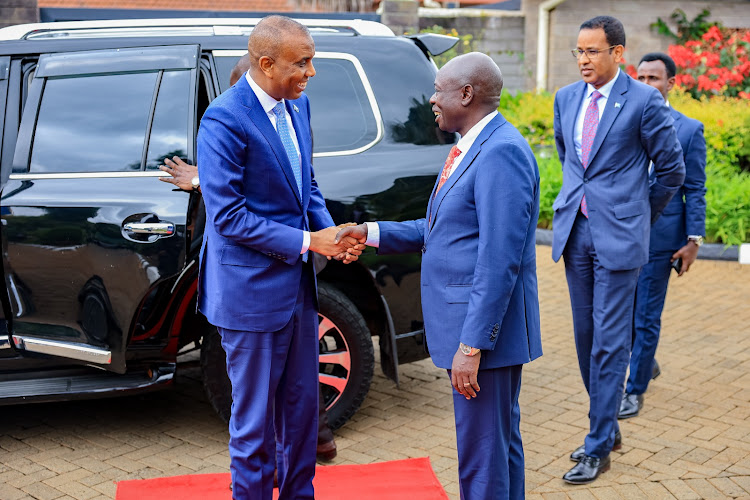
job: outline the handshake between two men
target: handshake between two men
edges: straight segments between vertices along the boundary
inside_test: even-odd
[[[365,244],[367,237],[367,226],[364,224],[347,223],[336,226],[332,226],[319,231],[310,233],[310,243],[309,250],[322,255],[330,260],[332,258],[347,264],[355,262],[365,248]]]

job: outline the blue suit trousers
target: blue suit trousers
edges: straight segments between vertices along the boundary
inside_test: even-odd
[[[268,500],[272,499],[274,467],[278,468],[279,500],[313,500],[314,496],[312,481],[315,473],[318,415],[318,331],[314,284],[311,272],[303,272],[295,307],[291,319],[281,330],[274,332],[250,332],[219,328],[222,344],[227,356],[227,370],[232,386],[232,411],[229,425],[230,437],[229,446],[234,500]],[[236,300],[248,300],[245,296]]]
[[[619,430],[617,419],[631,347],[633,313],[636,287],[640,268],[616,271],[605,268],[598,258],[593,243],[588,220],[579,211],[563,254],[573,315],[574,333],[579,365],[583,381],[590,398],[589,416],[591,429],[585,440],[585,453],[590,456],[602,458],[609,454],[613,446],[615,433]]]
[[[477,378],[480,390],[476,398],[468,400],[453,388],[453,394],[458,456],[461,500],[516,500],[525,498],[525,482],[524,459],[520,428],[520,408],[518,402],[521,384],[522,364],[508,367],[479,370]]]
[[[634,394],[641,394],[645,393],[652,376],[653,365],[660,335],[661,321],[661,316],[665,302],[669,279],[672,268],[670,260],[673,252],[652,252],[649,262],[644,266],[639,276],[636,293],[632,351],[630,361],[630,371],[627,382],[626,392]]]

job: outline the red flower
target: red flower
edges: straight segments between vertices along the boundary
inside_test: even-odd
[[[711,67],[715,67],[719,65],[720,61],[720,56],[718,53],[710,52],[702,52],[700,55],[701,59],[705,60],[704,62],[706,66]]]
[[[695,78],[690,74],[684,73],[682,74],[677,74],[675,78],[675,82],[677,86],[682,87],[688,89],[695,87],[696,83]]]
[[[708,42],[713,41],[720,42],[723,38],[720,29],[716,26],[712,26],[707,32],[702,35],[702,39]]]
[[[740,98],[746,99],[750,99],[750,93],[742,91],[740,91],[738,95],[739,95]]]

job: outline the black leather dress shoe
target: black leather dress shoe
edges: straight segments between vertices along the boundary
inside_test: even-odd
[[[644,398],[642,394],[633,394],[625,393],[622,399],[618,415],[618,419],[625,419],[634,417],[638,415],[643,406],[643,402]]]
[[[600,474],[609,470],[610,466],[610,460],[609,456],[600,458],[584,455],[582,459],[569,471],[563,477],[564,481],[571,484],[587,484],[593,482]]]
[[[653,380],[657,378],[661,373],[661,370],[659,365],[657,361],[654,359],[652,370],[652,375],[651,379]]]
[[[579,462],[585,455],[585,445],[582,445],[570,454],[570,459],[575,462]],[[622,434],[618,431],[615,435],[614,443],[612,450],[614,451],[618,450],[622,448]]]
[[[332,438],[331,440],[322,443],[318,443],[317,448],[317,452],[316,457],[318,461],[325,462],[329,462],[333,460],[337,455],[337,447],[335,442]]]

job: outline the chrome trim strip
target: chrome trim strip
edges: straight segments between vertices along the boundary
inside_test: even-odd
[[[261,18],[245,17],[247,18],[181,18],[159,19],[127,19],[88,21],[72,21],[52,23],[35,23],[10,26],[0,29],[0,40],[12,40],[40,38],[45,35],[50,36],[75,36],[76,34],[103,37],[117,37],[122,30],[135,30],[140,28],[145,34],[159,36],[164,32],[169,34],[181,29],[186,32],[193,28],[207,27],[220,34],[224,32],[221,28],[214,30],[217,27],[253,28]],[[314,28],[349,28],[359,35],[395,37],[392,30],[381,23],[364,20],[294,19],[306,26],[314,32]],[[86,29],[94,32],[86,33]]]
[[[179,284],[180,284],[183,277],[193,265],[195,265],[196,261],[197,260],[193,259],[185,266],[183,270],[175,281],[170,291],[170,294],[174,293],[178,285]]]
[[[348,53],[332,52],[316,52],[315,58],[322,59],[342,59],[351,62],[354,66],[363,85],[376,122],[377,131],[376,138],[369,143],[361,147],[351,150],[335,151],[319,153],[314,153],[312,158],[326,157],[345,156],[357,154],[366,151],[382,140],[384,133],[384,128],[380,111],[372,87],[361,63],[356,57]],[[213,50],[214,57],[240,57],[248,53],[243,50]]]
[[[55,341],[19,335],[12,335],[13,341],[16,348],[28,351],[73,359],[99,364],[111,364],[111,351],[105,349],[95,348],[85,344],[74,343]]]
[[[16,316],[20,316],[24,314],[24,309],[23,304],[14,279],[14,274],[8,274],[8,280],[10,289],[16,302],[17,309]]]
[[[107,178],[135,178],[168,177],[168,173],[160,171],[139,171],[137,172],[88,172],[66,173],[32,173],[26,174],[14,173],[10,174],[9,178],[15,180],[61,179],[74,179]]]
[[[1,337],[0,338],[0,350],[9,349],[11,348],[10,339],[4,336],[3,336]]]

